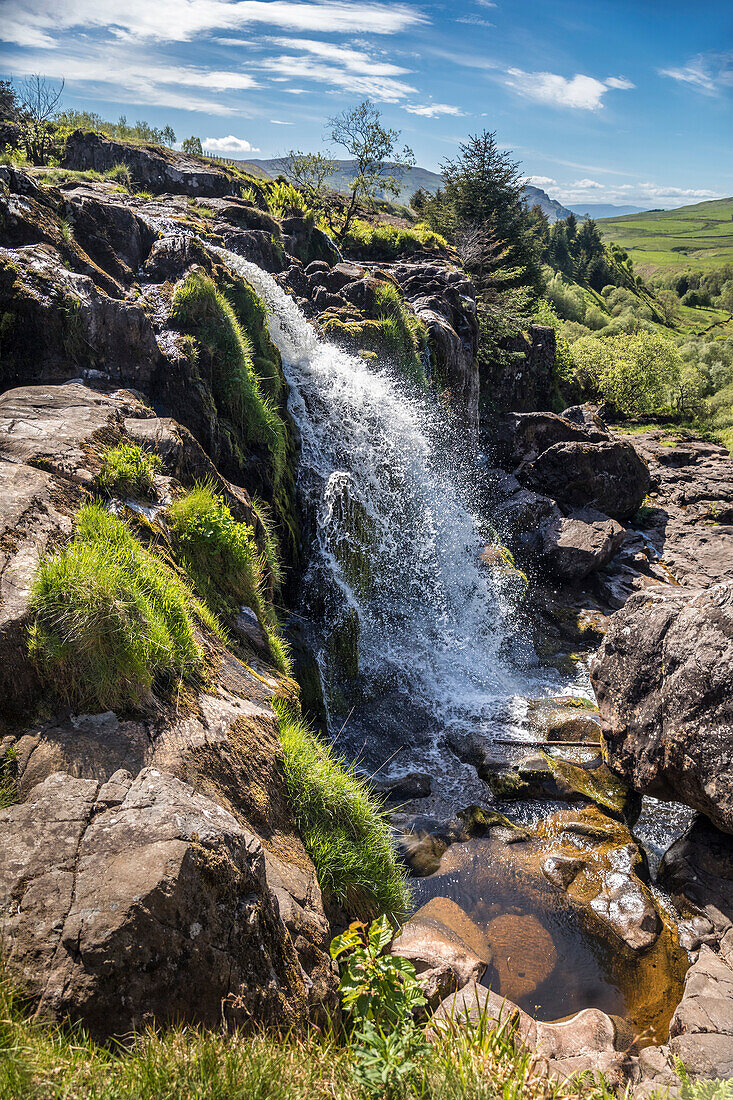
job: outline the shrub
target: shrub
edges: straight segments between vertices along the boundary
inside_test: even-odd
[[[121,161],[103,173],[104,178],[115,182],[123,186],[129,191],[133,190],[133,182],[129,167]]]
[[[294,816],[305,845],[314,863],[319,882],[327,901],[341,905],[352,915],[366,920],[384,912],[400,919],[409,909],[409,895],[405,873],[398,863],[387,822],[368,783],[360,777],[283,704],[278,704],[280,735],[283,747],[283,768]]]
[[[302,215],[308,213],[309,209],[307,201],[303,193],[290,183],[279,180],[272,185],[267,194],[268,209],[277,217],[286,217],[296,215]]]
[[[162,460],[157,454],[145,452],[140,446],[128,443],[122,443],[108,450],[102,455],[102,467],[96,478],[96,485],[101,492],[107,495],[115,495],[144,499],[149,499],[155,494],[154,474],[162,468]]]
[[[399,257],[409,256],[422,251],[432,251],[444,254],[448,253],[448,246],[444,237],[434,232],[423,222],[407,229],[382,222],[375,225],[355,218],[341,243],[343,250],[365,260],[390,260]]]
[[[153,692],[169,692],[179,683],[201,680],[204,656],[196,638],[196,627],[203,626],[223,640],[220,624],[171,567],[137,541],[127,525],[95,502],[81,507],[74,539],[64,548],[40,563],[32,584],[30,604],[36,618],[30,630],[30,651],[43,669],[58,695],[70,705],[101,710],[140,706],[150,703]]]
[[[0,810],[18,801],[18,787],[17,783],[18,769],[18,751],[15,745],[9,745],[0,756]]]
[[[290,663],[285,644],[279,634],[276,616],[265,594],[263,579],[264,556],[258,550],[252,528],[235,520],[229,508],[211,484],[203,483],[184,493],[171,506],[168,519],[174,551],[180,563],[191,578],[196,589],[209,605],[222,615],[236,615],[242,605],[246,605],[254,611],[267,637],[274,663],[283,671],[289,671]]]
[[[285,455],[285,435],[283,423],[267,397],[263,394],[260,381],[254,369],[252,344],[239,321],[231,303],[208,276],[199,271],[191,273],[175,291],[171,318],[182,328],[198,338],[199,370],[208,370],[214,398],[218,407],[237,429],[245,443],[265,448],[271,456],[275,482],[283,471]]]

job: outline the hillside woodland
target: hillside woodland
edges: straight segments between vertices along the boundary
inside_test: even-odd
[[[673,1096],[727,1100],[733,1075],[733,477],[733,273],[727,265],[642,277],[626,248],[574,214],[554,222],[524,201],[519,168],[488,131],[468,137],[442,169],[442,187],[397,206],[400,172],[415,160],[368,101],[330,121],[334,140],[358,168],[339,192],[326,154],[295,150],[275,180],[204,156],[195,134],[178,144],[173,130],[62,109],[60,90],[38,79],[24,94],[0,85],[0,1098],[409,1098],[500,1100]]]

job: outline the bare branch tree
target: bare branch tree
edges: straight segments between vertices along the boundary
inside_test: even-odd
[[[57,111],[64,87],[64,81],[58,86],[53,85],[46,77],[36,74],[26,79],[21,85],[18,98],[20,106],[20,122],[23,129],[23,140],[27,155],[34,165],[44,165],[47,158],[52,131],[52,122]]]

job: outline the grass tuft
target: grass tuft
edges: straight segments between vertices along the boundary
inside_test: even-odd
[[[351,916],[367,920],[383,912],[401,920],[409,910],[410,898],[405,871],[399,864],[387,821],[369,784],[333,752],[303,721],[295,717],[285,704],[277,704],[285,777],[291,803],[298,828],[315,867],[319,883],[327,901],[343,906]]]
[[[178,561],[191,578],[196,589],[208,605],[224,616],[236,616],[241,606],[246,605],[254,611],[267,637],[273,662],[281,671],[289,672],[291,667],[286,645],[280,634],[276,617],[265,591],[264,574],[267,559],[258,549],[252,527],[235,520],[228,506],[210,483],[202,483],[182,494],[171,506],[168,519],[173,547]],[[275,553],[273,536],[269,534],[272,541],[271,554]]]
[[[153,692],[170,694],[182,682],[199,682],[203,674],[203,654],[195,634],[200,625],[224,641],[224,634],[216,619],[172,568],[138,542],[127,525],[95,501],[80,508],[75,537],[66,547],[40,563],[32,584],[31,607],[35,614],[29,641],[30,650],[48,678],[55,692],[69,705],[92,710],[122,709],[151,705]]]
[[[155,494],[154,474],[162,468],[162,459],[156,454],[145,452],[140,446],[128,443],[122,443],[107,450],[102,457],[102,467],[96,479],[97,488],[107,496],[116,495],[141,499],[151,499]]]
[[[434,232],[426,225],[420,223],[407,229],[386,223],[371,224],[360,219],[355,219],[341,245],[344,252],[361,260],[386,261],[409,256],[425,251],[435,252],[445,255],[449,252],[446,239]]]
[[[172,318],[182,329],[197,338],[199,354],[199,371],[208,373],[217,407],[232,422],[246,444],[265,449],[270,455],[275,481],[279,480],[285,464],[285,432],[283,423],[268,397],[263,392],[260,379],[255,370],[252,343],[243,328],[231,303],[208,276],[195,270],[176,289],[173,302]]]
[[[375,305],[378,321],[381,327],[382,339],[387,354],[391,354],[402,365],[405,375],[424,387],[427,383],[420,354],[427,344],[427,331],[421,321],[406,305],[399,291],[391,283],[385,282],[376,286],[374,292]]]

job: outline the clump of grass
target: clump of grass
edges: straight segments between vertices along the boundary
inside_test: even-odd
[[[103,178],[117,183],[124,187],[129,191],[133,191],[133,182],[129,167],[123,162],[119,162],[103,173]]]
[[[278,703],[280,737],[283,748],[283,768],[292,809],[304,843],[313,861],[321,888],[328,901],[342,905],[350,915],[366,920],[384,912],[400,920],[408,912],[410,900],[405,871],[399,864],[386,819],[368,783],[360,777],[283,704]]]
[[[59,226],[62,239],[67,243],[71,243],[75,240],[72,223],[67,219],[62,218],[59,222]]]
[[[102,457],[102,467],[96,478],[96,486],[103,494],[145,499],[153,498],[155,492],[154,475],[162,468],[162,460],[157,454],[146,452],[138,444],[122,443],[105,451]]]
[[[173,546],[177,559],[191,578],[196,589],[209,605],[225,616],[235,616],[243,605],[250,607],[255,613],[267,637],[272,659],[280,671],[289,672],[291,667],[286,645],[281,635],[273,608],[266,596],[264,578],[265,556],[258,550],[252,528],[235,520],[228,506],[210,483],[202,483],[182,494],[170,507],[168,522]]]
[[[18,786],[17,782],[18,770],[18,751],[15,745],[9,745],[0,756],[0,810],[18,801]]]
[[[449,251],[446,239],[434,232],[426,225],[421,223],[409,228],[400,227],[385,223],[372,224],[356,218],[352,223],[347,234],[341,243],[343,251],[363,260],[392,260],[397,258],[410,256],[423,251],[435,252],[445,255]]]
[[[270,453],[275,481],[279,480],[285,461],[285,432],[283,422],[262,389],[253,361],[253,347],[230,302],[209,277],[201,272],[192,272],[176,290],[173,303],[172,319],[183,330],[197,337],[199,352],[199,370],[208,372],[216,405],[236,428],[245,443],[266,449]]]
[[[406,306],[402,297],[396,287],[388,281],[377,285],[374,290],[374,300],[377,319],[380,325],[383,344],[387,353],[392,355],[402,367],[406,376],[422,386],[426,386],[427,382],[421,360],[421,354],[427,343],[427,330],[417,316]]]
[[[135,708],[151,704],[153,693],[169,694],[183,682],[194,683],[202,680],[204,657],[195,633],[200,625],[224,641],[224,634],[217,620],[170,566],[138,542],[127,525],[95,501],[80,508],[75,536],[67,546],[41,562],[33,580],[30,603],[35,616],[28,641],[32,656],[38,661],[59,697],[70,705],[96,710]]]

